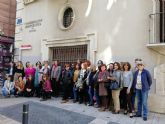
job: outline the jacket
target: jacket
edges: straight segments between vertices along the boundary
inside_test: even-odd
[[[143,68],[141,75],[142,89],[142,91],[146,91],[149,90],[152,83],[152,79],[150,74],[148,70],[144,69]],[[136,88],[137,78],[138,74],[138,70],[134,73],[133,84],[132,88],[135,90]]]

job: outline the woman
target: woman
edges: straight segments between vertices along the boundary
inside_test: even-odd
[[[14,62],[10,62],[10,66],[8,72],[8,73],[11,77],[11,78],[12,83],[14,79],[15,67],[15,63]]]
[[[51,98],[52,89],[50,81],[48,75],[44,74],[43,73],[41,84],[42,88],[41,89],[41,93],[42,97],[40,101],[45,101],[50,98]]]
[[[127,62],[123,64],[123,76],[122,74],[123,82],[123,88],[122,92],[123,100],[124,110],[124,114],[127,114],[127,104],[129,108],[130,119],[131,118],[133,117],[132,110],[131,95],[131,89],[133,81],[133,74],[131,70],[130,72],[131,66],[129,62]]]
[[[101,70],[101,66],[103,63],[103,61],[102,60],[98,60],[97,64],[98,68],[94,76],[93,75],[94,85],[94,99],[96,102],[95,101],[95,106],[93,107],[99,108],[100,106],[100,102],[99,91],[99,87],[98,76]]]
[[[32,75],[28,75],[25,86],[24,91],[24,96],[27,97],[32,97],[34,93],[34,81]]]
[[[95,75],[96,71],[96,67],[95,66],[91,66],[90,69],[90,70],[87,77],[88,93],[89,101],[88,107],[89,106],[93,106],[93,102],[94,90],[94,81],[93,76]]]
[[[111,111],[113,108],[113,104],[112,95],[112,91],[109,87],[108,90],[108,109],[109,107]],[[114,70],[114,65],[115,64],[111,63],[109,65],[108,73],[109,71],[109,76],[112,77]],[[111,83],[111,80],[109,80],[109,84]],[[109,86],[111,85],[107,85]]]
[[[114,104],[114,111],[111,113],[115,114],[119,114],[120,110],[120,99],[119,101],[120,90],[122,87],[121,81],[122,75],[120,64],[118,62],[114,62],[114,71],[112,75],[113,76],[108,78],[111,80],[111,86],[113,82],[114,83],[115,83],[119,86],[115,89],[112,88],[111,91],[112,89],[112,96]]]
[[[135,117],[142,117],[142,109],[143,111],[143,120],[146,121],[147,121],[148,111],[148,102],[147,104],[148,97],[148,93],[150,89],[150,87],[152,83],[152,79],[150,74],[148,70],[144,69],[144,65],[142,61],[139,61],[137,64],[138,70],[135,72],[133,82],[133,89],[136,90],[136,94],[138,103],[137,112]]]
[[[105,86],[107,82],[108,84],[108,79],[109,75],[108,71],[106,69],[106,65],[104,64],[101,65],[101,70],[98,76],[99,88],[99,94],[101,101],[102,105],[101,103],[101,109],[100,107],[99,111],[105,111],[107,108],[107,99],[108,93],[106,87]]]
[[[25,83],[23,80],[22,76],[21,75],[17,78],[19,79],[15,82],[15,94],[16,98],[18,96],[23,96],[24,91]]]
[[[10,95],[14,94],[14,84],[11,80],[11,76],[7,76],[7,80],[6,80],[2,89],[2,94],[4,97],[8,97],[9,96],[10,98]]]
[[[14,78],[14,82],[17,81],[19,76],[22,76],[22,80],[23,79],[25,75],[24,70],[24,69],[23,65],[21,61],[18,61],[17,65],[15,69]]]
[[[81,67],[79,63],[78,65],[77,63],[76,68],[74,72],[73,79],[73,90],[74,100],[73,101],[74,103],[78,101],[78,88],[76,87],[76,83],[78,79],[80,73]]]
[[[72,78],[72,73],[70,69],[70,65],[68,64],[66,64],[65,67],[65,69],[62,74],[62,79],[63,87],[64,95],[63,93],[62,103],[64,103],[68,102],[68,98],[70,93],[70,86]]]
[[[46,75],[50,78],[50,68],[47,60],[46,62],[45,60],[44,65],[42,69],[42,73]]]
[[[60,81],[59,83],[60,79],[60,78],[62,70],[61,66],[60,66],[58,61],[54,61],[51,69],[51,83],[53,91],[53,96],[58,97],[60,89]]]
[[[30,74],[31,75],[33,79],[35,77],[35,73],[36,69],[34,68],[33,67],[31,63],[29,61],[28,68],[25,69],[25,74],[26,80]]]
[[[40,88],[40,82],[42,79],[41,72],[40,74],[42,66],[40,61],[39,60],[36,64],[35,78],[34,81],[34,91],[37,97],[40,97],[40,90],[41,86]]]
[[[86,84],[87,72],[87,65],[84,63],[81,64],[81,69],[78,79],[76,83],[76,87],[78,88],[79,102],[79,104],[83,103],[83,101],[84,101],[86,105],[87,99],[87,95],[85,91],[87,86]]]

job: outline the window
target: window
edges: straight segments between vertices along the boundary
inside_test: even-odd
[[[73,18],[73,12],[72,8],[67,8],[64,13],[63,18],[63,25],[66,29],[67,28],[72,24]]]
[[[60,65],[65,65],[67,63],[71,64],[72,63],[76,63],[78,59],[82,61],[86,60],[87,58],[87,45],[80,45],[76,46],[72,46],[56,47],[52,48],[52,54],[53,54],[52,58],[53,56],[52,60],[57,60],[62,64]]]
[[[71,28],[73,25],[75,17],[74,9],[69,5],[65,5],[60,11],[58,16],[58,20],[59,28],[63,30],[66,30],[71,29]]]

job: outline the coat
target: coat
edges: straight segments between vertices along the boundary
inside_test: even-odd
[[[142,92],[143,90],[144,92],[150,89],[150,87],[152,83],[152,79],[150,74],[148,70],[144,69],[143,68],[141,75],[142,88]],[[138,71],[138,69],[134,74],[133,84],[132,88],[134,89],[132,90],[135,90],[137,81]]]

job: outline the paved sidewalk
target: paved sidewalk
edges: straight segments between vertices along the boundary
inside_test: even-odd
[[[0,124],[20,124],[20,122],[15,119],[12,120],[11,118],[12,118],[10,114],[10,117],[9,117],[2,115],[3,113],[1,110],[5,108],[9,108],[7,110],[14,105],[16,105],[28,102],[33,103],[40,106],[50,106],[48,107],[53,109],[51,110],[55,110],[55,108],[59,108],[60,111],[66,110],[70,112],[71,113],[64,116],[67,117],[72,117],[71,115],[72,112],[83,115],[82,116],[89,116],[94,118],[88,123],[91,124],[165,124],[165,115],[162,114],[150,113],[147,123],[142,120],[142,118],[134,118],[132,119],[128,117],[130,116],[126,116],[122,114],[116,115],[110,114],[112,113],[108,111],[104,112],[99,112],[96,108],[92,107],[86,106],[83,104],[72,103],[71,101],[67,103],[63,104],[59,103],[61,102],[61,99],[59,98],[54,98],[50,100],[42,102],[40,102],[38,98],[6,98],[4,99],[0,99]],[[39,113],[36,114],[40,114],[35,118],[40,118],[40,115],[43,115]],[[36,110],[38,111],[37,108]],[[35,112],[34,115],[35,117]],[[59,123],[60,124],[63,122]],[[44,124],[46,124],[45,122]]]

